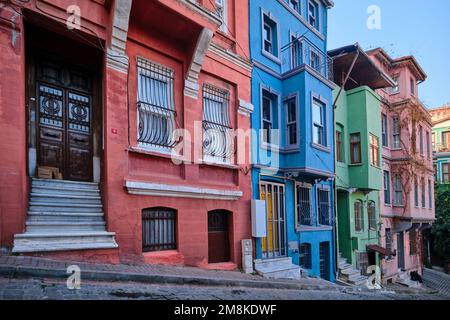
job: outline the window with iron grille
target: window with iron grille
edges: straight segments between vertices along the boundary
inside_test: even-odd
[[[162,251],[177,249],[176,240],[176,211],[171,209],[163,208],[152,208],[143,210],[142,215],[142,238],[143,252]]]
[[[313,223],[312,215],[311,192],[311,186],[300,185],[300,184],[296,186],[297,198],[296,196],[297,202],[297,217],[299,225],[307,226],[311,226]]]
[[[368,212],[369,228],[372,230],[377,230],[377,221],[376,210],[376,206],[375,202],[371,201],[368,206]]]
[[[385,234],[386,248],[389,252],[392,252],[392,232],[390,228],[386,228],[385,230]],[[392,259],[392,255],[390,255],[389,254],[388,259]]]
[[[305,269],[312,269],[312,261],[311,248],[311,244],[309,243],[302,243],[300,246],[300,267],[304,268]]]
[[[203,87],[203,150],[205,159],[210,160],[229,163],[231,161],[233,153],[233,148],[231,127],[229,109],[229,92],[205,83]]]
[[[137,103],[138,111],[138,142],[140,146],[145,147],[164,149],[169,149],[175,146],[175,142],[173,138],[173,133],[175,129],[175,120],[176,114],[174,100],[174,71],[168,68],[139,57],[137,61],[138,87],[138,99]]]
[[[363,205],[362,201],[358,200],[354,203],[354,213],[355,225],[355,229],[358,233],[359,232],[363,231],[364,226],[363,209]]]
[[[410,250],[410,254],[413,255],[417,254],[417,235],[416,230],[411,230],[409,233],[409,238]]]
[[[329,190],[323,189],[318,189],[318,202],[319,224],[322,225],[327,225],[327,226],[331,225],[330,203],[330,194]]]

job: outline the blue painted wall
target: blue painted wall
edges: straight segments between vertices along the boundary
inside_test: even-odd
[[[300,0],[303,18],[301,18],[286,6],[288,0],[250,0],[250,46],[251,58],[254,65],[252,80],[252,102],[255,108],[251,119],[252,129],[261,130],[261,89],[264,88],[279,95],[279,110],[280,146],[279,159],[271,163],[277,170],[267,170],[265,156],[271,155],[263,145],[259,133],[253,140],[253,164],[252,177],[253,197],[259,200],[259,184],[260,180],[285,184],[285,197],[287,242],[310,243],[312,247],[312,268],[308,274],[320,277],[319,242],[330,242],[329,260],[330,280],[334,281],[334,227],[321,227],[315,224],[306,231],[302,230],[298,233],[295,223],[295,181],[312,183],[312,210],[317,218],[316,190],[318,185],[330,187],[330,215],[334,217],[333,181],[334,165],[334,148],[332,94],[333,84],[326,79],[326,72],[321,74],[309,68],[307,59],[296,69],[290,68],[290,50],[286,48],[291,42],[291,34],[302,37],[306,45],[314,48],[326,56],[327,7],[320,1],[319,31],[312,31],[307,22],[307,8],[308,0]],[[278,46],[280,50],[278,59],[272,59],[262,53],[262,12],[267,13],[278,25]],[[326,148],[317,148],[312,145],[312,99],[313,95],[325,103]],[[298,147],[286,149],[285,113],[283,99],[293,95],[297,95]],[[288,254],[295,264],[299,264],[299,252],[288,251]],[[261,258],[261,239],[256,239],[257,258]]]

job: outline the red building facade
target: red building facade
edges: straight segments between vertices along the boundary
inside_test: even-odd
[[[19,252],[87,258],[113,262],[128,259],[154,263],[189,265],[207,268],[234,268],[241,263],[241,240],[250,238],[250,206],[251,188],[248,161],[236,161],[247,157],[248,141],[240,152],[227,132],[233,129],[249,130],[251,67],[248,60],[248,4],[244,0],[214,1],[165,0],[157,1],[136,0],[32,1],[22,6],[14,6],[15,11],[7,7],[1,12],[0,53],[1,68],[0,119],[3,137],[0,142],[4,152],[0,155],[1,247],[13,247]],[[70,186],[78,192],[73,198],[81,200],[85,188],[99,186],[102,210],[106,224],[105,230],[89,234],[73,230],[71,222],[61,221],[66,216],[84,227],[88,220],[79,221],[76,212],[83,212],[83,220],[97,204],[94,196],[84,196],[83,205],[61,215],[57,209],[71,201],[64,196],[51,194],[45,181],[36,179],[38,168],[44,166],[57,167],[64,181],[74,181]],[[87,241],[91,237],[97,246],[85,245],[79,248],[75,242],[58,238],[61,233]],[[52,218],[42,212],[49,209],[60,219],[44,229],[36,229]],[[102,246],[98,236],[108,236],[110,245]],[[171,135],[175,129],[186,129],[182,137]],[[80,25],[76,24],[76,12],[80,12]],[[67,21],[75,24],[69,29]],[[64,225],[60,230],[54,225]],[[70,246],[58,245],[70,242]]]

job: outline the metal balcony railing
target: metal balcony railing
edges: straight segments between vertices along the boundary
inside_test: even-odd
[[[333,59],[304,37],[295,38],[287,45],[282,48],[282,72],[283,74],[294,71],[303,67],[308,66],[327,80],[333,81]]]

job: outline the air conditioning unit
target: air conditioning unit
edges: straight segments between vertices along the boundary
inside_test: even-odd
[[[263,238],[267,236],[266,215],[266,200],[257,200],[253,199],[251,202],[251,210],[252,232],[252,236],[256,238]]]

